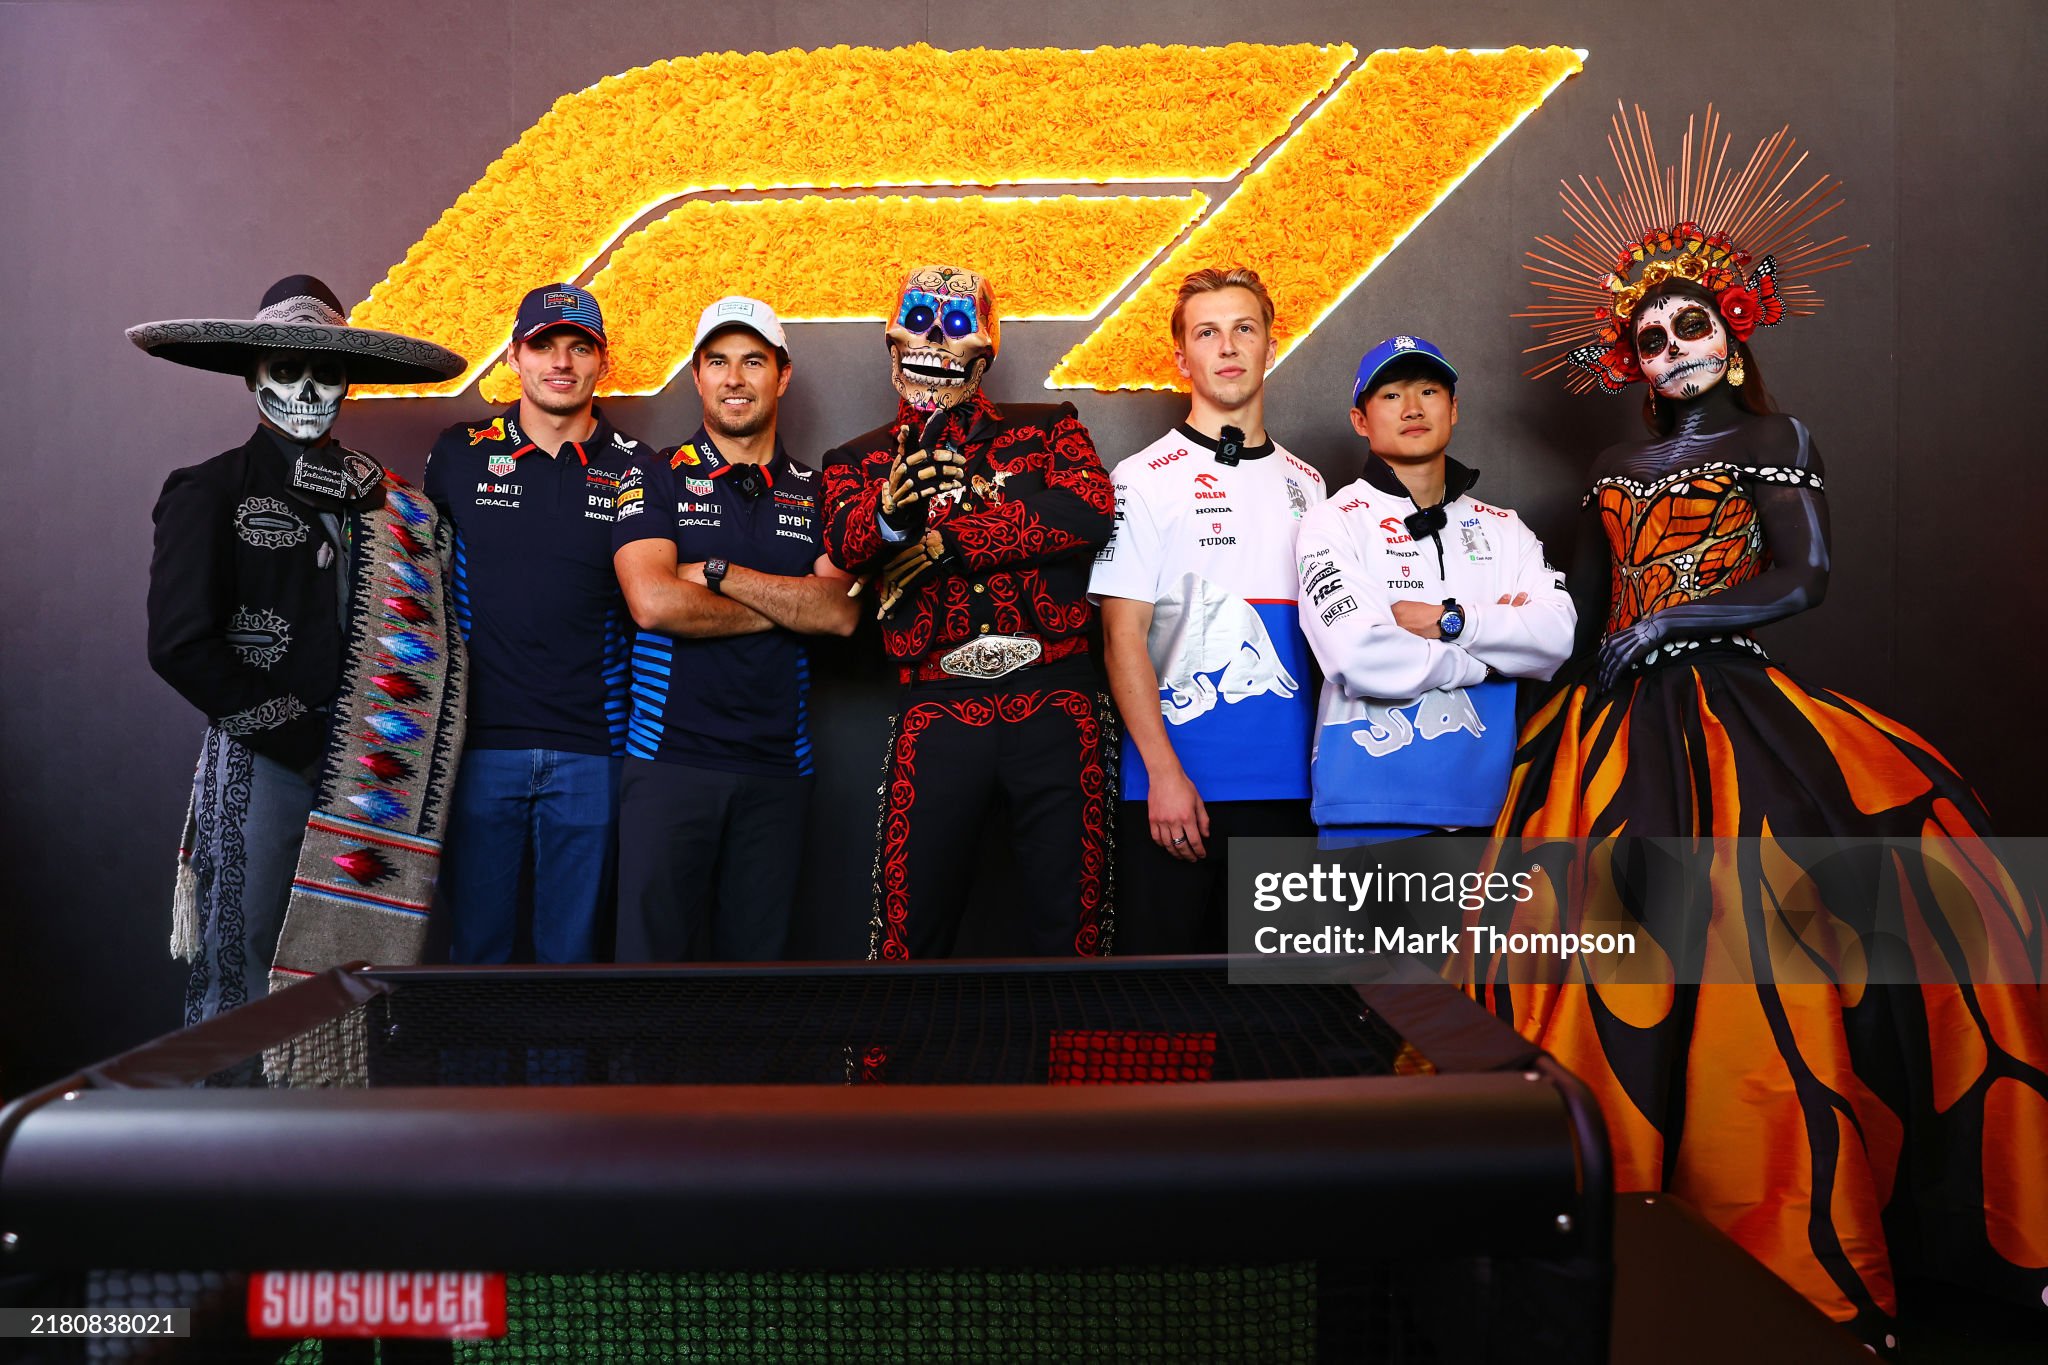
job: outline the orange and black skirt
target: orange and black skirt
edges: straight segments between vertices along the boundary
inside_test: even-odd
[[[2037,894],[2017,885],[1989,842],[1985,810],[1943,757],[1911,730],[1837,693],[1805,689],[1742,641],[1700,646],[1596,696],[1585,682],[1563,684],[1523,727],[1495,856],[1553,868],[1509,921],[1514,929],[1573,929],[1591,916],[1649,926],[1652,957],[1621,973],[1582,957],[1537,980],[1497,959],[1465,967],[1479,1000],[1582,1077],[1599,1096],[1615,1151],[1618,1189],[1676,1192],[1837,1321],[1884,1347],[1896,1312],[1895,1276],[1929,1276],[2043,1306],[2048,1287],[2048,991],[2041,986],[2045,921]],[[1882,879],[1865,881],[1798,865],[1804,851],[1829,838],[1881,845]],[[1871,970],[1878,924],[1897,926],[1912,970],[1891,975]],[[1631,837],[1693,845],[1701,855],[1679,859],[1630,856]],[[1745,954],[1780,969],[1742,972]],[[1698,914],[1644,913],[1682,904]]]

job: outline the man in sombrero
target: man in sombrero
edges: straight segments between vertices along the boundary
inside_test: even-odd
[[[143,324],[127,332],[138,347],[172,362],[242,377],[257,400],[261,425],[242,446],[171,474],[157,503],[148,605],[149,662],[208,721],[180,855],[171,949],[193,963],[185,1020],[194,1023],[342,961],[417,961],[434,883],[444,813],[461,743],[464,659],[449,607],[446,536],[430,502],[370,457],[336,443],[331,430],[349,383],[417,383],[447,379],[467,369],[463,357],[427,341],[348,326],[332,290],[303,274],[274,284],[253,319],[190,319]]]

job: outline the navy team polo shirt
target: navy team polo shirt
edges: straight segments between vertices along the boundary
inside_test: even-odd
[[[588,441],[567,443],[552,457],[521,432],[516,404],[488,422],[451,425],[437,440],[426,467],[424,489],[455,525],[453,584],[458,620],[470,654],[467,747],[481,749],[547,749],[604,756],[622,754],[626,716],[626,612],[610,558],[613,506],[618,487],[646,447],[613,430],[601,411]]]
[[[627,755],[741,774],[811,775],[813,768],[807,709],[810,675],[809,647],[803,636],[784,628],[725,638],[682,639],[658,632],[638,631],[632,649],[632,711],[625,744]],[[735,565],[784,577],[808,575],[822,553],[821,480],[814,470],[791,461],[779,443],[772,460],[760,468],[765,485],[752,497],[738,487],[748,467],[727,463],[702,426],[684,445],[638,460],[618,492],[614,548],[645,539],[672,538],[680,564],[723,558]]]

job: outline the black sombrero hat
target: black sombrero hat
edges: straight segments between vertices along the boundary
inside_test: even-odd
[[[403,384],[443,381],[463,373],[469,365],[462,356],[438,344],[393,333],[349,326],[334,293],[316,277],[295,274],[279,281],[266,292],[254,319],[188,319],[151,322],[127,329],[127,337],[146,352],[182,365],[246,376],[259,355],[279,349],[327,352],[347,357],[350,383]]]

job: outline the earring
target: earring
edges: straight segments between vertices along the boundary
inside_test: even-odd
[[[1746,379],[1746,370],[1742,359],[1739,355],[1731,356],[1727,374],[1727,379],[1730,385],[1736,387],[1742,386]]]
[[[1657,393],[1653,386],[1649,391],[1647,399],[1649,417],[1654,421],[1658,414]]]

